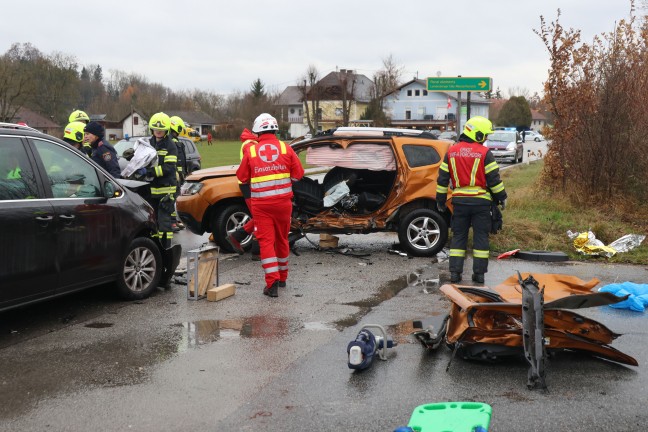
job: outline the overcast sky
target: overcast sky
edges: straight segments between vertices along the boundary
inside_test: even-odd
[[[532,29],[540,29],[540,15],[550,22],[554,20],[560,7],[562,26],[582,30],[582,41],[590,42],[594,35],[611,31],[615,22],[628,17],[631,3],[625,0],[594,1],[590,0],[434,0],[388,1],[337,0],[319,1],[276,0],[271,2],[256,0],[211,1],[203,0],[115,0],[109,1],[15,0],[3,5],[3,19],[0,28],[0,52],[5,52],[13,42],[29,42],[48,55],[56,51],[75,56],[80,64],[101,64],[106,77],[111,69],[139,74],[175,90],[198,88],[224,94],[248,90],[255,79],[260,78],[268,90],[278,91],[297,82],[310,64],[315,65],[322,76],[337,68],[352,69],[371,77],[389,54],[404,68],[403,80],[433,76],[487,76],[506,94],[512,89],[526,89],[531,93],[542,90],[549,66],[547,50]]]

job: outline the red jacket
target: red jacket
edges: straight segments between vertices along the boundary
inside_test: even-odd
[[[250,183],[251,195],[251,200],[260,200],[274,198],[283,198],[292,199],[292,181],[300,180],[304,174],[304,170],[298,157],[290,146],[278,140],[274,134],[268,133],[259,135],[258,142],[254,142],[245,149],[243,158],[236,174],[241,183]]]

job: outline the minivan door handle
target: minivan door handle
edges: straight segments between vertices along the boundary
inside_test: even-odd
[[[63,220],[66,225],[69,225],[75,219],[75,215],[59,215],[59,217]]]
[[[39,222],[40,222],[41,226],[46,226],[53,220],[53,216],[38,216],[34,218]]]

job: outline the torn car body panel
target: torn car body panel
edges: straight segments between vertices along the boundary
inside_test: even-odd
[[[624,364],[638,366],[636,359],[608,345],[620,335],[596,321],[564,308],[576,309],[618,303],[626,298],[589,291],[599,282],[596,278],[586,282],[572,276],[551,274],[527,274],[511,277],[493,289],[451,284],[444,285],[439,289],[453,302],[445,331],[446,343],[453,346],[460,345],[459,355],[465,358],[494,360],[499,357],[513,355],[522,356],[535,363],[534,381],[530,378],[530,383],[542,387],[542,350],[552,351],[563,350],[579,351]],[[523,284],[533,283],[537,288],[534,301],[523,302]],[[537,314],[528,314],[528,320],[534,320],[533,324],[526,322],[524,316],[533,307]],[[547,299],[552,299],[548,304],[543,302]]]

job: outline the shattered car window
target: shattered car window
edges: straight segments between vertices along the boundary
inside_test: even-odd
[[[306,154],[306,163],[310,165],[325,166],[336,166],[355,169],[366,169],[374,171],[381,171],[383,170],[392,171],[396,169],[396,161],[392,150],[389,145],[379,144],[372,144],[362,143],[362,145],[350,145],[346,148],[329,146],[320,146],[308,148]]]

